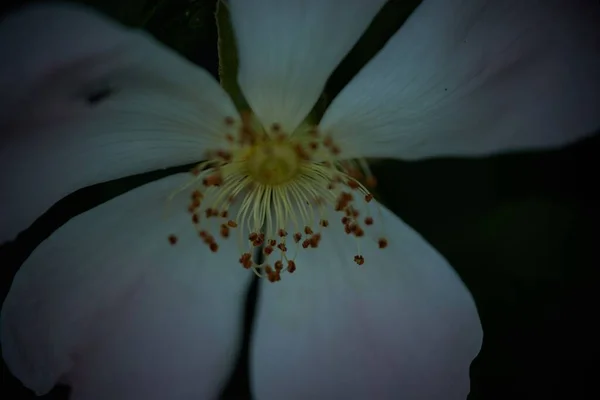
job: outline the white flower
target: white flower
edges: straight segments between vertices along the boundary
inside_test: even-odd
[[[239,83],[254,114],[241,117],[228,96],[210,76],[138,31],[127,30],[73,5],[34,6],[13,15],[0,25],[0,90],[1,240],[11,239],[58,200],[79,188],[142,172],[209,159],[193,176],[178,174],[137,188],[71,219],[36,248],[17,273],[1,311],[2,353],[12,373],[31,389],[44,394],[60,380],[73,386],[73,399],[180,399],[217,397],[237,357],[243,298],[252,274],[238,263],[270,278],[263,279],[250,351],[252,390],[257,399],[357,398],[464,399],[469,391],[468,366],[479,350],[483,334],[471,295],[447,262],[416,233],[374,200],[353,176],[370,177],[364,157],[419,159],[440,156],[477,156],[499,151],[555,147],[575,141],[599,127],[599,64],[594,27],[598,7],[584,10],[565,1],[488,2],[481,0],[427,0],[335,99],[317,127],[303,122],[323,89],[329,75],[355,43],[384,2],[379,0],[323,1],[230,0],[230,9],[239,51]],[[249,257],[255,243],[273,248],[268,268]]]

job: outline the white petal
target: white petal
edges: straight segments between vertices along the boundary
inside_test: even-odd
[[[73,385],[73,399],[167,399],[211,398],[217,395],[234,364],[242,325],[244,294],[251,275],[237,264],[235,242],[222,241],[220,252],[212,254],[198,237],[186,209],[189,197],[182,193],[168,207],[164,200],[176,188],[188,179],[187,173],[160,180],[131,191],[71,220],[37,248],[17,273],[2,309],[1,332],[3,355],[10,371],[28,387],[41,394],[50,390],[59,379]],[[172,247],[166,238],[172,233],[177,234],[180,240]]]
[[[266,128],[277,122],[290,133],[298,126],[311,110],[320,95],[329,76],[362,34],[385,1],[381,0],[362,0],[349,2],[344,0],[229,0],[233,27],[235,32],[239,58],[238,82],[249,104]]]
[[[390,212],[382,209],[390,242],[388,248],[380,250],[375,243],[360,243],[366,264],[359,267],[351,261],[356,251],[356,243],[342,232],[328,227],[319,248],[298,253],[296,273],[283,275],[280,282],[263,285],[260,295],[251,356],[251,375],[256,397],[262,399],[411,399],[444,400],[465,399],[469,391],[469,365],[480,349],[482,333],[477,311],[471,295],[452,268],[427,242]]]
[[[0,66],[0,86],[2,93],[0,112],[0,164],[1,218],[0,241],[10,239],[62,197],[85,186],[134,174],[197,161],[203,158],[207,145],[218,143],[225,129],[224,116],[238,114],[230,100],[212,77],[159,44],[143,33],[127,30],[83,8],[64,5],[31,7],[11,16],[0,25],[0,46],[3,61]],[[87,99],[94,93],[101,93],[106,88],[112,92],[92,105]]]
[[[332,132],[350,158],[356,155],[416,159],[438,156],[479,156],[501,151],[550,148],[570,143],[592,133],[600,126],[600,55],[597,44],[600,39],[596,25],[600,17],[600,8],[596,2],[587,1],[539,0],[494,1],[480,0],[428,0],[423,2],[400,30],[385,47],[349,84],[334,101],[322,121],[323,130]]]

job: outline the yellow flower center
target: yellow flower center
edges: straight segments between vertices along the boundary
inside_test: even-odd
[[[287,142],[278,143],[271,140],[267,140],[252,147],[250,154],[246,162],[249,174],[255,181],[261,184],[275,186],[289,181],[295,177],[298,173],[300,165],[300,160],[291,143]]]
[[[375,222],[369,204],[374,197],[361,182],[374,187],[375,181],[364,159],[344,159],[342,150],[330,137],[321,135],[317,127],[303,125],[291,134],[284,132],[276,123],[267,131],[255,121],[250,114],[245,114],[240,122],[229,116],[224,122],[225,147],[208,153],[205,161],[198,165],[191,171],[194,177],[189,183],[170,196],[193,187],[188,210],[201,240],[214,252],[219,250],[218,238],[227,239],[236,229],[240,251],[239,263],[246,269],[251,269],[259,276],[265,276],[272,282],[279,281],[283,272],[293,273],[296,268],[295,259],[298,251],[317,249],[325,230],[329,229],[332,210],[340,214],[339,222],[343,231],[357,239],[356,251],[353,256],[354,262],[361,266],[365,261],[358,244]],[[379,248],[387,247],[387,240],[380,235],[375,241]],[[174,246],[178,237],[170,234],[169,241]],[[230,210],[236,210],[235,215],[230,215]]]

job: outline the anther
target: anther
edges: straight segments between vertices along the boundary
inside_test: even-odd
[[[359,265],[363,265],[365,260],[364,261],[364,257],[360,255],[356,255],[354,258],[354,262]]]
[[[220,228],[220,233],[223,238],[225,238],[229,237],[229,228],[226,224],[222,224]]]
[[[287,270],[289,273],[293,273],[296,269],[296,266],[294,261],[292,260],[288,260],[287,265]]]
[[[169,243],[172,245],[175,245],[177,243],[178,239],[176,235],[172,234],[168,236]]]
[[[384,238],[380,238],[378,241],[378,245],[380,249],[386,248],[388,244],[387,240]]]

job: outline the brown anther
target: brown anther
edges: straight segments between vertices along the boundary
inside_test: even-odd
[[[277,242],[275,241],[277,240],[271,239],[269,240],[268,241],[268,245],[271,246],[275,246]]]
[[[213,186],[220,186],[223,182],[222,176],[217,172],[203,179],[203,185],[208,187]]]
[[[195,213],[192,216],[192,221],[194,224],[198,224],[199,222],[199,215]]]
[[[220,151],[217,151],[216,156],[224,161],[228,162],[231,161],[232,156],[231,153],[222,150],[218,150]]]
[[[282,261],[279,260],[275,262],[274,267],[276,271],[281,271],[283,269],[283,265]]]
[[[324,227],[328,227],[329,223],[328,220],[323,219],[323,220],[320,221],[320,226]]]
[[[278,233],[279,237],[285,237],[287,236],[287,232],[283,229],[279,229]]]
[[[235,121],[235,119],[234,118],[230,116],[226,116],[224,120],[225,124],[229,126],[233,125]]]
[[[348,175],[353,178],[357,180],[361,179],[363,178],[363,174],[358,169],[354,168],[349,168],[347,172]]]
[[[236,228],[238,225],[235,221],[231,220],[230,219],[227,223],[228,226],[232,228]]]
[[[267,278],[269,281],[269,282],[273,283],[280,280],[280,276],[278,272],[270,270],[272,271],[268,272],[267,273]]]
[[[309,247],[311,243],[310,239],[305,239],[302,244],[302,247],[305,249]]]
[[[352,189],[357,189],[359,188],[359,184],[354,180],[350,179],[347,181],[347,185]]]
[[[320,237],[317,237],[317,235],[315,235],[310,238],[310,247],[313,248],[317,248],[320,241]]]
[[[373,188],[377,186],[377,181],[375,177],[373,176],[368,176],[366,180],[366,185],[369,187]]]
[[[367,203],[373,200],[374,196],[373,195],[369,193],[370,194],[365,195],[365,200]]]
[[[229,228],[226,224],[222,224],[220,228],[220,235],[224,238],[230,237],[229,236]]]
[[[355,237],[363,237],[364,235],[364,230],[358,226],[357,226],[353,233],[354,233]]]
[[[220,215],[223,218],[227,218],[228,216],[228,212],[227,210],[223,210]]]
[[[258,234],[254,232],[249,235],[249,241],[256,241],[259,237],[259,235]]]
[[[312,229],[308,226],[305,226],[304,230],[305,234],[309,235],[313,234],[313,233]]]
[[[340,148],[337,146],[334,145],[330,147],[330,152],[334,155],[339,155],[341,152]]]
[[[287,246],[286,248],[285,244],[281,243],[276,246],[278,247],[280,251],[285,252],[287,251]]]
[[[271,126],[271,130],[274,132],[279,132],[281,129],[281,125],[278,123],[273,123]]]
[[[288,260],[287,263],[287,270],[289,273],[293,273],[296,269],[296,266],[294,261],[292,260]]]
[[[273,273],[267,274],[267,278],[269,282],[273,283],[277,281],[277,275],[274,271]]]
[[[350,220],[347,216],[343,216],[341,220],[342,224],[348,224],[348,223]]]
[[[195,200],[197,199],[198,200],[202,199],[203,195],[202,194],[199,190],[194,190],[191,195],[192,199]]]
[[[346,234],[350,234],[352,233],[351,224],[347,224],[344,226],[344,230]]]
[[[380,238],[378,241],[378,245],[380,249],[386,248],[388,244],[387,240],[384,238]]]
[[[213,241],[209,245],[209,247],[212,252],[216,252],[218,251],[218,247],[217,243]]]
[[[271,255],[274,250],[272,246],[266,246],[264,249],[264,253],[267,255]]]
[[[207,208],[205,211],[205,214],[207,218],[208,218],[212,217],[213,213],[211,208]]]
[[[296,233],[295,233],[293,237],[296,244],[297,243],[302,239],[302,234],[298,232]]]
[[[373,219],[372,217],[367,217],[364,219],[364,223],[367,225],[373,225],[374,220]]]
[[[300,144],[296,144],[294,147],[296,154],[300,159],[305,160],[309,160],[310,158],[309,156],[304,149]]]
[[[360,255],[356,255],[354,258],[354,262],[359,265],[363,265],[365,260],[364,261],[364,257]]]
[[[177,243],[178,239],[176,235],[172,234],[168,236],[169,243],[172,245],[175,245]]]
[[[207,232],[203,230],[199,232],[199,236],[203,239],[205,239],[209,237],[209,236],[208,232]]]
[[[250,253],[243,253],[239,261],[243,266],[243,267],[247,269],[251,268],[253,264],[252,261],[252,257]]]
[[[235,140],[234,136],[230,134],[226,134],[225,137],[226,141],[230,143],[234,143],[235,141]]]
[[[310,142],[309,144],[309,148],[314,151],[318,149],[318,143],[316,142]]]

